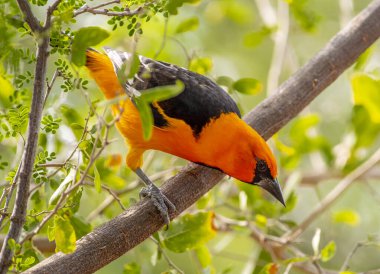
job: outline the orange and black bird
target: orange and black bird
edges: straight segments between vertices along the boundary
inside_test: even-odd
[[[285,205],[280,186],[277,180],[277,165],[273,154],[263,138],[253,129],[243,121],[237,105],[223,89],[206,77],[174,65],[139,56],[140,62],[140,68],[133,80],[128,82],[124,85],[120,84],[117,74],[125,62],[131,62],[132,54],[105,48],[106,54],[88,48],[86,54],[86,66],[108,100],[130,92],[140,92],[153,87],[175,84],[177,80],[183,81],[184,87],[183,92],[172,98],[150,104],[154,120],[152,136],[149,140],[144,140],[140,117],[132,96],[117,104],[112,106],[113,115],[120,116],[116,126],[129,145],[129,150],[126,161],[127,166],[133,170],[147,186],[141,191],[141,195],[150,197],[166,222],[169,222],[168,209],[175,210],[174,206],[149,179],[141,169],[144,151],[152,149],[159,150],[183,158],[196,163],[220,170],[226,174],[247,183],[262,187]]]

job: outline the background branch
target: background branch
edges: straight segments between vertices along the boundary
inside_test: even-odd
[[[255,109],[245,116],[245,120],[251,125],[266,139],[270,137],[294,117],[356,60],[380,35],[380,0],[376,0],[355,18],[328,43],[326,47],[322,50],[292,77],[281,86],[276,94],[264,101]],[[101,226],[78,241],[76,251],[71,254],[58,253],[48,258],[24,273],[91,273],[119,257],[157,231],[164,225],[163,220],[151,202],[144,199],[114,219]],[[166,182],[162,188],[163,193],[176,205],[178,211],[171,215],[171,219],[175,217],[195,202],[221,180],[225,176],[221,172],[194,164],[189,164],[178,174]]]
[[[30,109],[28,128],[27,138],[21,164],[19,179],[13,183],[18,185],[14,209],[11,216],[11,222],[9,230],[6,236],[1,250],[0,259],[0,273],[6,273],[12,262],[13,252],[8,246],[8,240],[13,239],[18,242],[25,220],[28,202],[30,182],[36,154],[42,114],[45,94],[45,89],[46,67],[48,56],[49,37],[45,34],[41,35],[46,28],[50,26],[50,17],[53,11],[49,8],[51,12],[46,19],[46,25],[42,28],[39,22],[33,14],[28,1],[24,0],[17,0],[21,12],[24,14],[25,19],[33,33],[37,35],[38,41],[34,83],[32,101]],[[52,6],[56,8],[61,0],[57,0]]]

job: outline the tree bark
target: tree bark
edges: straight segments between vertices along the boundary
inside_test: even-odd
[[[375,0],[356,17],[326,45],[323,49],[292,77],[279,87],[278,91],[245,116],[245,121],[253,127],[266,139],[270,137],[294,117],[329,85],[363,53],[380,35],[380,0]],[[76,251],[71,254],[58,253],[48,258],[30,269],[25,273],[92,273],[119,257],[140,243],[162,227],[164,223],[158,212],[150,201],[144,200],[129,208],[117,217],[101,226],[78,241]],[[175,176],[167,181],[162,188],[163,193],[175,204],[177,210],[170,218],[174,218],[195,202],[221,180],[225,176],[221,172],[194,164],[190,164],[185,167]]]
[[[29,195],[29,187],[33,169],[38,141],[38,136],[40,128],[45,92],[46,65],[48,53],[48,48],[49,38],[43,38],[38,47],[37,56],[32,103],[29,116],[27,140],[24,154],[22,160],[19,181],[13,183],[18,183],[15,204],[10,220],[11,220],[10,228],[6,236],[1,250],[0,259],[0,273],[6,273],[12,262],[13,251],[6,245],[11,238],[18,242],[25,220]]]

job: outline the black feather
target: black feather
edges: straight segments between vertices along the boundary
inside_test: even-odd
[[[174,65],[149,59],[142,57],[141,60],[142,64],[138,76],[134,80],[133,86],[138,90],[144,90],[152,87],[175,84],[176,79],[184,83],[185,87],[184,91],[175,97],[170,99],[158,102],[158,104],[167,116],[182,120],[189,125],[192,129],[194,136],[198,137],[204,126],[213,119],[217,118],[224,113],[235,113],[241,118],[240,112],[236,104],[233,100],[222,88],[206,77],[183,68],[178,67]],[[164,127],[171,126],[152,104],[151,106],[154,118],[154,125],[160,127]]]

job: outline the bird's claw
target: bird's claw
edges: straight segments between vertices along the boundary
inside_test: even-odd
[[[172,202],[161,192],[159,188],[152,184],[148,186],[143,188],[140,192],[140,199],[144,197],[147,197],[151,199],[154,205],[159,211],[162,217],[165,221],[166,226],[170,223],[169,210],[172,211],[176,211],[176,208]]]

